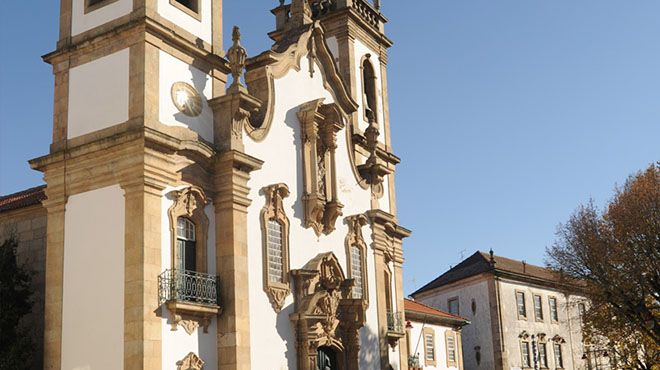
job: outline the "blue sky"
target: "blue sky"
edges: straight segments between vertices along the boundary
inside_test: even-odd
[[[414,290],[476,250],[493,248],[498,254],[542,265],[546,246],[552,244],[557,225],[567,219],[576,206],[593,198],[600,206],[610,199],[614,185],[660,158],[660,2],[656,0],[425,0],[405,1],[383,0],[384,11],[390,19],[386,32],[395,42],[389,61],[390,102],[395,152],[404,160],[396,173],[400,222],[415,232],[406,242],[406,292]],[[3,4],[0,27],[0,195],[42,183],[39,173],[29,170],[26,160],[45,154],[51,139],[53,78],[49,67],[39,57],[54,49],[58,30],[58,1],[28,0]],[[225,0],[225,32],[228,37],[233,23],[241,26],[246,48],[253,56],[271,45],[265,33],[272,30],[274,21],[269,11],[278,1]]]

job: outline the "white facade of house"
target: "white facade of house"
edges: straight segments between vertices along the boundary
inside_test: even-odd
[[[550,282],[542,283],[528,279],[506,276],[497,276],[491,272],[485,272],[467,277],[430,290],[414,294],[417,300],[433,307],[451,312],[450,306],[457,307],[453,302],[458,301],[458,312],[452,312],[468,319],[471,324],[463,329],[462,335],[465,370],[490,369],[567,369],[582,370],[593,369],[583,357],[588,349],[583,345],[580,312],[580,304],[588,304],[583,297],[573,294],[566,294]],[[524,296],[525,308],[522,316],[523,309],[518,306]],[[592,365],[596,362],[592,358]],[[600,362],[607,363],[606,359]]]

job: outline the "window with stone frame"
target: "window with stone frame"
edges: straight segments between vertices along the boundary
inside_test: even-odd
[[[547,353],[547,348],[546,343],[538,343],[538,354],[539,364],[540,368],[548,368]]]
[[[266,203],[262,209],[261,216],[263,246],[262,250],[263,260],[263,283],[264,289],[274,310],[280,313],[286,298],[290,293],[289,280],[289,230],[290,224],[284,208],[284,199],[288,197],[290,193],[288,187],[284,184],[276,184],[264,188],[263,191],[266,197]]]
[[[170,0],[170,4],[185,13],[189,15],[198,20],[201,20],[201,11],[200,0]]]
[[[528,341],[521,341],[521,354],[522,368],[531,368],[530,344]]]
[[[453,297],[448,300],[448,305],[447,303],[448,308],[448,312],[454,315],[460,315],[460,305],[459,298],[457,297]]]
[[[197,250],[196,227],[193,221],[185,217],[179,217],[177,221],[177,254],[176,252],[177,260],[174,268],[181,271],[197,271]]]
[[[557,298],[555,297],[549,297],[549,304],[551,321],[555,323],[559,321],[558,315],[558,311]]]
[[[209,220],[205,211],[207,201],[203,189],[192,186],[181,190],[170,192],[167,196],[174,199],[174,203],[168,210],[171,234],[171,252],[172,258],[171,265],[173,269],[206,273],[208,269],[207,246]]]
[[[542,297],[539,295],[534,295],[533,297],[535,317],[536,321],[540,321],[542,322],[544,320],[544,316],[542,304]]]
[[[456,335],[451,329],[445,332],[446,349],[447,355],[447,367],[456,367],[458,360],[458,353]]]
[[[350,216],[345,219],[348,226],[348,233],[345,240],[348,263],[349,278],[354,280],[352,295],[354,299],[361,299],[368,303],[368,286],[366,256],[368,248],[363,236],[362,229],[367,223],[367,218],[363,215]]]
[[[89,13],[106,6],[119,0],[83,0],[84,2],[84,12],[85,14]]]
[[[425,366],[436,366],[437,363],[436,352],[435,333],[433,329],[428,327],[423,328],[424,346],[424,350]]]
[[[364,117],[367,122],[378,122],[378,105],[377,94],[378,88],[377,83],[377,79],[374,67],[371,61],[371,55],[367,54],[362,61],[362,77],[363,99],[363,105]]]
[[[563,357],[562,348],[560,343],[553,343],[554,349],[555,368],[564,368],[564,364]]]
[[[526,319],[527,317],[526,305],[525,294],[524,292],[516,292],[516,303],[518,319]]]
[[[336,165],[337,133],[345,127],[342,113],[336,104],[323,104],[324,99],[318,99],[313,101],[303,104],[298,113],[298,117],[302,127],[303,191],[302,197],[304,212],[304,224],[306,228],[312,228],[317,236],[331,234],[336,228],[336,221],[342,214],[343,207],[338,198]]]

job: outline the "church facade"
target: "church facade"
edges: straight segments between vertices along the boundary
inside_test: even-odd
[[[48,155],[30,161],[32,168],[42,172],[47,185],[38,215],[45,218],[44,369],[222,369],[342,369],[407,369],[409,360],[405,342],[402,243],[411,232],[398,223],[395,192],[395,168],[400,159],[392,151],[387,92],[387,50],[392,44],[385,34],[379,0],[282,0],[272,11],[276,18],[272,49],[250,58],[240,43],[240,29],[234,28],[232,45],[223,46],[222,0],[62,0],[58,48],[43,58],[54,67],[55,87],[53,138]]]

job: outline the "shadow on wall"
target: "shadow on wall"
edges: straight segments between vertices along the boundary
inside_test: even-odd
[[[380,365],[379,337],[371,331],[369,327],[363,327],[360,331],[361,346],[359,354],[359,363],[360,369],[378,369]]]
[[[297,188],[300,191],[304,191],[303,174],[303,153],[301,131],[302,133],[300,122],[297,115],[300,109],[300,105],[287,111],[284,123],[293,130],[292,140],[297,153],[296,160],[296,170]],[[293,217],[300,221],[300,225],[304,228],[304,213],[302,199],[301,197],[297,197],[293,206],[294,212]]]
[[[286,345],[286,353],[284,354],[288,362],[288,369],[297,369],[297,354],[295,334],[293,329],[293,325],[289,318],[289,317],[294,311],[294,304],[290,304],[284,308],[277,316],[276,328],[279,335]]]

